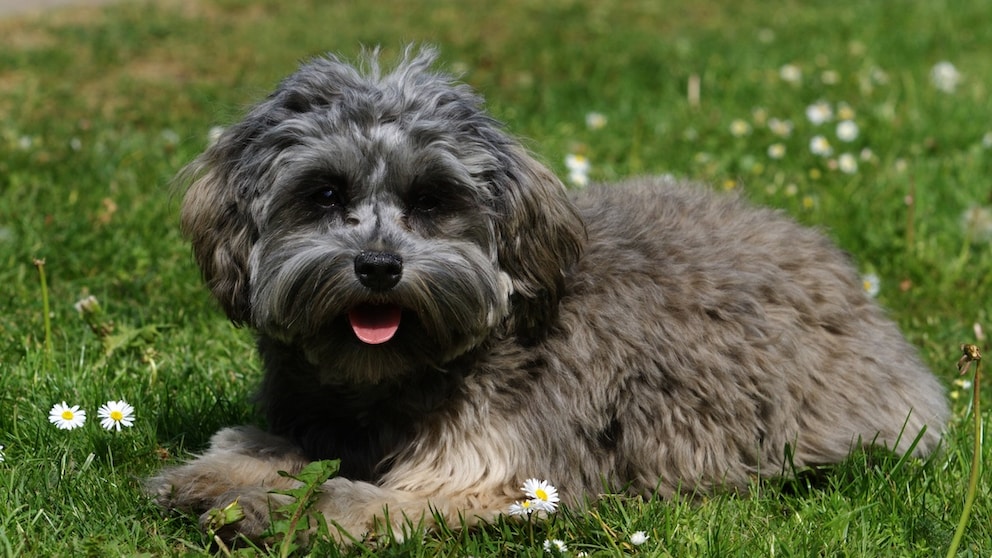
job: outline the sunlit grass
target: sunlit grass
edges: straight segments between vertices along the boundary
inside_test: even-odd
[[[611,497],[531,525],[509,517],[473,531],[448,530],[379,547],[379,554],[426,556],[542,555],[545,539],[561,539],[570,553],[688,556],[931,556],[945,553],[964,505],[974,437],[969,410],[973,386],[954,382],[960,343],[987,344],[992,296],[992,189],[991,6],[983,1],[793,3],[676,1],[592,2],[265,2],[171,0],[69,9],[42,16],[0,20],[0,391],[0,556],[209,554],[218,551],[192,518],[164,515],[141,493],[141,478],[200,449],[220,426],[260,420],[248,402],[260,373],[249,332],[231,327],[208,297],[177,226],[178,197],[170,178],[205,146],[211,127],[229,123],[306,57],[331,50],[352,58],[365,46],[381,44],[388,59],[411,40],[437,43],[445,64],[487,97],[489,109],[566,180],[576,172],[574,155],[583,157],[582,175],[591,180],[611,180],[647,172],[696,177],[787,212],[806,224],[820,227],[849,252],[863,273],[877,277],[877,296],[949,388],[955,413],[944,451],[923,463],[880,452],[859,453],[838,467],[781,481],[756,482],[749,495],[656,501]],[[962,546],[978,557],[992,554],[992,498],[986,481],[980,484]],[[93,294],[117,333],[132,333],[110,352],[73,305]],[[134,405],[135,424],[118,432],[101,429],[96,410],[110,399]],[[63,400],[90,411],[86,425],[61,432],[47,421],[50,408]],[[934,68],[946,61],[959,75],[953,89],[934,78]],[[830,119],[809,118],[811,107],[829,108]],[[319,556],[339,552],[324,542],[314,549]],[[819,135],[832,151],[809,149]],[[642,546],[629,543],[638,530],[648,537]],[[34,261],[44,259],[44,290]]]

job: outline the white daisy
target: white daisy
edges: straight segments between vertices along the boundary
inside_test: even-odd
[[[587,174],[579,172],[571,172],[568,176],[569,182],[576,186],[581,187],[586,187],[589,183],[589,179]]]
[[[778,160],[783,158],[786,153],[786,146],[781,143],[776,143],[769,146],[767,150],[767,154],[769,158]]]
[[[818,101],[818,102],[808,106],[806,110],[807,119],[814,125],[820,125],[830,121],[834,118],[833,110],[830,104],[824,101]]]
[[[856,113],[853,107],[852,107],[847,103],[841,102],[837,104],[836,112],[836,116],[838,120],[854,120],[856,116]]]
[[[1,444],[0,445],[0,462],[4,462],[5,461],[5,457],[4,452],[5,446]]]
[[[933,66],[930,73],[931,80],[935,87],[939,90],[946,93],[954,93],[963,77],[953,64],[947,61],[941,61]]]
[[[630,535],[630,541],[632,545],[639,546],[644,544],[648,540],[649,536],[643,531],[637,531]]]
[[[588,158],[582,155],[568,154],[565,159],[565,165],[569,172],[569,180],[577,186],[582,187],[587,185],[589,181],[588,177],[588,173],[591,167]]]
[[[98,414],[101,426],[108,430],[115,429],[120,432],[121,426],[132,427],[134,419],[134,408],[123,399],[118,401],[109,401],[98,409]]]
[[[751,126],[745,121],[741,119],[736,119],[731,122],[730,129],[731,134],[735,137],[742,137],[750,134],[752,130]]]
[[[591,166],[587,157],[575,154],[567,154],[565,160],[566,168],[571,172],[587,173],[590,169]]]
[[[786,82],[795,84],[800,82],[802,79],[802,72],[800,68],[793,64],[786,64],[780,67],[779,72],[780,79]]]
[[[847,153],[843,153],[838,158],[837,164],[840,171],[846,174],[854,174],[857,172],[858,168],[857,158],[853,154]]]
[[[863,288],[870,297],[875,297],[878,293],[880,289],[880,279],[875,273],[869,273],[862,276],[862,282]]]
[[[591,112],[586,114],[585,120],[586,124],[589,129],[596,130],[601,129],[606,126],[607,122],[607,117],[601,113],[595,112]]]
[[[839,122],[836,129],[836,135],[841,141],[848,142],[854,141],[859,136],[859,128],[854,120],[844,120]]]
[[[789,120],[783,120],[776,118],[772,118],[768,120],[768,127],[771,132],[777,136],[782,137],[789,137],[793,130],[793,123]]]
[[[85,423],[86,417],[86,413],[77,404],[71,407],[64,401],[59,404],[54,405],[50,411],[49,415],[49,419],[57,428],[65,430],[70,430],[81,426]]]
[[[818,135],[810,139],[810,149],[812,153],[819,156],[828,157],[833,153],[832,147],[827,139],[824,136]]]
[[[546,481],[533,478],[526,480],[522,489],[529,498],[534,509],[549,513],[554,512],[559,502],[559,496],[556,488]]]
[[[534,511],[534,506],[530,500],[526,500],[522,502],[519,501],[515,502],[509,506],[509,515],[528,515]]]
[[[562,540],[558,539],[546,539],[543,544],[543,547],[546,552],[552,552],[552,550],[556,550],[559,553],[563,553],[567,551],[567,546]]]
[[[967,209],[961,216],[960,222],[965,234],[970,241],[987,241],[992,240],[992,209],[982,206],[975,205]]]
[[[821,74],[821,82],[826,85],[833,85],[837,84],[840,80],[840,76],[837,71],[831,70],[824,70]]]

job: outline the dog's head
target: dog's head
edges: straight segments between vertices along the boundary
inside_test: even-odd
[[[313,363],[343,377],[328,380],[374,382],[422,366],[441,367],[498,331],[517,336],[539,336],[554,316],[566,270],[578,257],[585,231],[560,182],[482,110],[481,101],[468,87],[430,69],[436,54],[431,48],[408,54],[391,72],[381,72],[375,54],[368,57],[365,72],[329,56],[304,64],[240,122],[232,126],[183,173],[189,185],[182,207],[182,226],[211,291],[234,323],[247,324],[266,335],[301,348]]]

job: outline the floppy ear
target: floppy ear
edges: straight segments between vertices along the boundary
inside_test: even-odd
[[[536,161],[521,146],[513,145],[505,148],[509,159],[504,179],[508,182],[497,191],[496,204],[498,217],[495,224],[499,247],[498,260],[503,270],[510,275],[514,289],[512,301],[512,318],[517,334],[527,338],[538,338],[555,317],[559,300],[563,293],[565,276],[580,257],[586,238],[585,227],[575,208],[567,196],[563,185],[548,169]]]
[[[273,158],[287,140],[284,135],[266,135],[277,125],[326,103],[344,86],[356,87],[361,78],[354,69],[329,56],[302,66],[300,70],[284,79],[268,98],[251,109],[244,119],[226,129],[216,143],[183,170],[179,177],[181,183],[189,184],[181,211],[181,227],[183,234],[191,240],[194,254],[206,283],[231,320],[239,326],[249,322],[251,317],[249,260],[251,249],[259,235],[251,213],[253,201],[266,189],[264,176]]]
[[[224,166],[219,164],[220,150],[216,145],[204,153],[180,174],[180,180],[191,183],[185,195],[181,211],[181,229],[184,235],[191,240],[194,256],[201,270],[202,275],[213,295],[220,303],[229,318],[238,326],[248,322],[251,314],[250,304],[248,260],[251,248],[258,236],[257,231],[238,199],[238,189],[229,182]]]

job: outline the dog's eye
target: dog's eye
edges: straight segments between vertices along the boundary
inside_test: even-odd
[[[410,208],[411,210],[423,213],[430,213],[435,211],[440,208],[442,202],[438,196],[430,193],[421,193],[414,196],[410,204]]]
[[[330,187],[323,187],[315,190],[311,195],[312,202],[319,207],[324,209],[328,209],[340,206],[342,201],[335,188]]]

